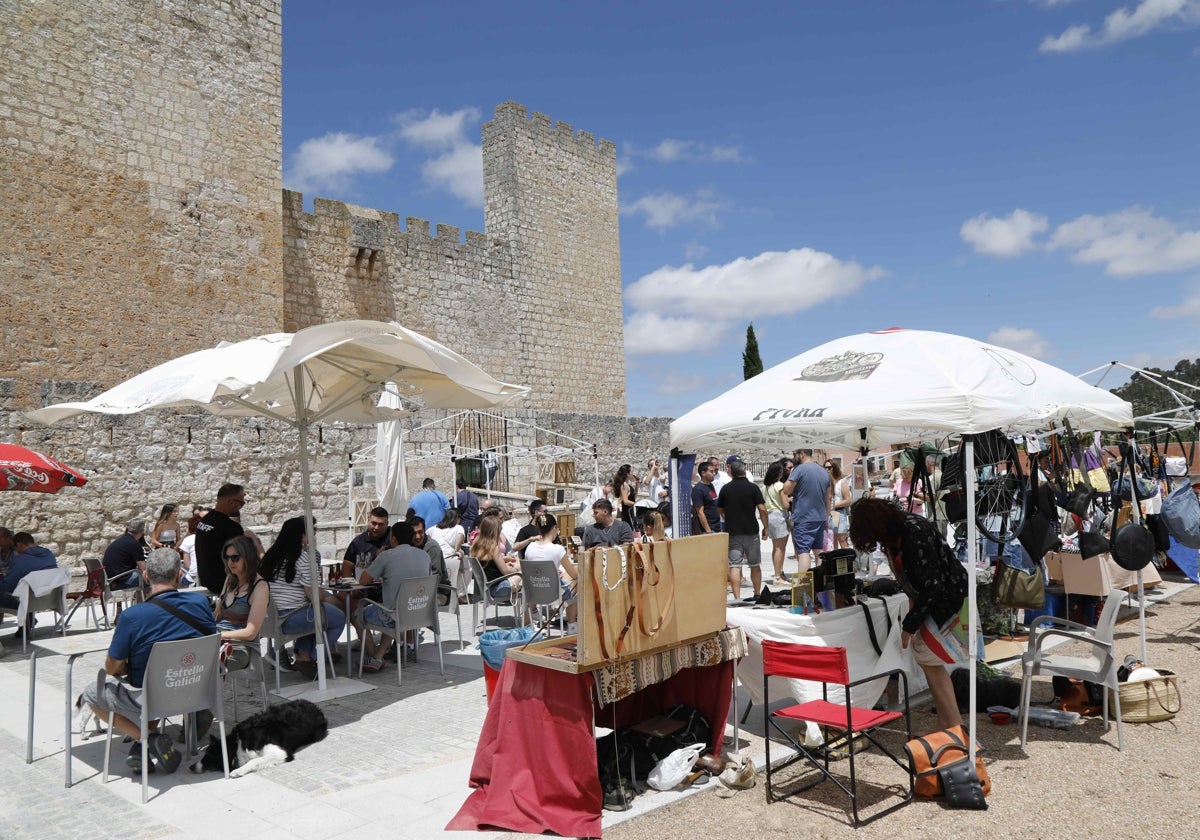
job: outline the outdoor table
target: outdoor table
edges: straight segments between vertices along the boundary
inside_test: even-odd
[[[352,593],[368,591],[377,585],[367,585],[356,583],[350,586],[338,586],[326,585],[322,586],[322,590],[328,593],[342,596],[343,603],[346,620],[345,630],[346,634],[345,643],[345,653],[347,676],[353,678],[352,663],[353,658],[351,652],[353,629],[350,613],[350,604]]]
[[[789,608],[780,607],[756,609],[751,607],[732,608],[727,611],[727,622],[744,630],[748,639],[749,654],[739,662],[737,671],[740,682],[753,702],[761,704],[763,700],[763,671],[762,644],[763,640],[846,648],[850,677],[855,680],[898,668],[904,670],[908,677],[910,693],[915,693],[927,687],[923,673],[910,654],[902,649],[900,617],[907,612],[908,597],[902,593],[881,598],[870,598],[868,604],[882,653],[878,655],[871,644],[863,609],[858,605],[807,615],[791,613]],[[779,699],[785,691],[801,703],[822,698],[821,683],[776,678],[772,683],[772,697]],[[871,707],[887,687],[883,680],[857,687],[853,695],[855,705]],[[892,626],[889,632],[885,610],[891,615]]]
[[[34,716],[37,661],[40,652],[68,656],[64,691],[65,705],[65,786],[69,788],[72,782],[72,730],[73,708],[72,674],[75,661],[82,655],[109,650],[115,630],[108,630],[68,636],[56,636],[40,640],[30,640],[29,644],[32,649],[30,657],[26,765],[33,761]]]

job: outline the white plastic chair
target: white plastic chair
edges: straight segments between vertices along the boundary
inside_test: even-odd
[[[1118,675],[1118,662],[1114,653],[1113,634],[1119,608],[1129,594],[1119,589],[1113,589],[1107,594],[1102,612],[1095,628],[1051,616],[1039,616],[1029,630],[1028,650],[1022,654],[1021,747],[1025,748],[1033,675],[1048,674],[1089,681],[1105,686],[1103,706],[1103,718],[1108,732],[1108,699],[1110,692],[1115,699],[1119,750],[1124,750]],[[1092,648],[1090,656],[1082,657],[1043,652],[1043,646],[1049,638],[1086,644]]]
[[[282,632],[283,621],[298,611],[308,609],[309,604],[288,611],[280,615],[273,599],[268,602],[267,614],[259,634],[260,639],[268,639],[271,647],[270,655],[263,658],[275,667],[276,692],[280,691],[281,684],[279,659],[285,655],[285,646],[288,642],[312,634],[311,629],[290,634]],[[333,650],[326,644],[325,649],[329,661],[330,675],[336,677],[336,665],[333,659]]]
[[[407,579],[400,581],[396,602],[390,609],[370,599],[363,598],[361,605],[374,604],[393,621],[393,625],[370,623],[364,619],[363,633],[375,631],[394,639],[398,646],[402,645],[407,631],[428,629],[433,632],[438,652],[440,671],[444,675],[444,663],[441,642],[439,616],[436,599],[438,580],[437,574],[424,577]],[[401,682],[404,655],[402,649],[397,657],[398,686]],[[366,644],[360,650],[359,675],[361,679],[365,660]]]
[[[140,737],[142,752],[142,803],[148,802],[148,778],[149,766],[148,743],[150,721],[207,710],[211,710],[219,729],[225,777],[229,778],[229,768],[218,656],[221,638],[218,634],[181,640],[157,642],[153,645],[145,672],[141,697]],[[116,727],[109,725],[105,747],[103,782],[107,784],[111,753],[112,735]],[[101,669],[98,680],[102,689],[106,674]],[[101,689],[99,695],[101,700],[105,697]]]
[[[464,556],[464,562],[468,563],[474,585],[474,596],[477,600],[473,601],[472,608],[473,634],[479,635],[480,623],[476,616],[476,606],[483,605],[483,624],[487,623],[487,613],[490,606],[494,612],[494,617],[498,619],[500,606],[512,607],[514,620],[518,620],[520,594],[511,592],[507,597],[496,597],[491,592],[490,587],[503,579],[521,579],[521,574],[517,572],[507,574],[488,582],[480,560],[468,554]]]
[[[530,616],[533,610],[545,607],[551,611],[560,604],[562,592],[557,562],[550,560],[536,560],[526,559],[521,562],[522,587],[518,595],[523,611]],[[560,634],[565,633],[564,610],[559,608],[558,615]]]

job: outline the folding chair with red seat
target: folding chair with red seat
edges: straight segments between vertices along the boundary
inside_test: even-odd
[[[763,645],[764,679],[764,730],[766,737],[766,798],[769,803],[811,788],[829,778],[851,799],[854,828],[865,824],[912,801],[914,793],[914,779],[911,765],[896,751],[890,750],[876,738],[876,730],[903,718],[904,734],[901,745],[911,739],[911,730],[907,675],[898,669],[851,681],[846,649],[765,641]],[[907,795],[900,801],[863,819],[859,815],[855,752],[858,738],[865,738],[907,773]],[[813,723],[826,727],[826,745],[840,738],[848,754],[849,786],[829,771],[829,748],[807,748],[781,725],[780,720]],[[892,677],[901,675],[904,710],[890,712],[852,705],[851,691],[854,687]],[[772,676],[822,683],[822,699],[797,704],[772,712],[768,686]],[[801,760],[806,761],[820,773],[816,780],[777,795],[772,788],[772,775]],[[770,750],[772,728],[797,752],[776,767],[771,767]],[[840,702],[830,702],[829,685],[839,686],[843,696]]]

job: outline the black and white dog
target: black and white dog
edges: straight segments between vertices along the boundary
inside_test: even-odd
[[[324,739],[327,734],[327,722],[322,710],[307,700],[292,700],[273,705],[236,724],[226,737],[231,773],[231,777],[237,777],[285,762],[293,761],[295,751]],[[213,733],[201,756],[191,764],[192,772],[219,771],[223,769],[222,754],[219,738]]]

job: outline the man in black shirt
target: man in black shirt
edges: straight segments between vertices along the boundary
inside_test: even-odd
[[[692,525],[692,535],[720,532],[720,517],[717,504],[717,493],[712,483],[716,472],[716,464],[712,461],[706,461],[698,467],[700,481],[691,488],[691,505],[693,510]]]
[[[546,507],[545,503],[538,498],[529,503],[528,507],[530,522],[519,530],[513,543],[512,548],[520,558],[524,560],[526,547],[532,542],[538,539],[539,534],[534,522],[537,516],[545,511]]]
[[[145,521],[139,518],[129,520],[126,526],[125,533],[109,544],[104,553],[102,562],[106,576],[110,581],[110,589],[126,589],[139,586],[145,559],[145,546],[144,537]]]
[[[761,588],[761,541],[768,540],[768,516],[763,495],[758,485],[748,481],[745,465],[740,460],[729,463],[731,479],[720,489],[717,503],[719,515],[724,519],[726,530],[729,534],[729,582],[735,601],[740,599],[740,589],[742,577],[741,568],[744,562],[750,566],[753,591],[756,598]],[[762,528],[755,520],[756,512]]]
[[[245,488],[240,484],[226,483],[219,488],[215,505],[197,524],[195,545],[196,559],[199,583],[213,593],[221,593],[227,574],[221,554],[226,541],[244,533],[243,527],[231,517],[240,512],[246,501]]]
[[[347,548],[343,558],[343,576],[357,581],[362,570],[372,562],[377,554],[388,547],[389,537],[389,512],[384,507],[376,507],[370,511],[366,530],[355,537]],[[365,562],[360,565],[360,556],[364,556]]]

